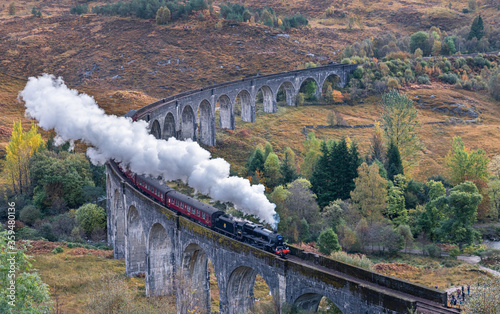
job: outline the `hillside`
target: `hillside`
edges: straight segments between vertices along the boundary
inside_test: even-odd
[[[167,25],[157,25],[150,20],[104,16],[89,14],[78,16],[68,14],[72,1],[25,1],[18,3],[15,17],[8,16],[8,5],[4,4],[0,17],[0,54],[6,56],[0,63],[0,85],[2,117],[0,121],[0,153],[8,141],[12,122],[21,119],[28,125],[28,120],[23,117],[23,107],[17,100],[17,92],[22,89],[28,77],[47,72],[63,77],[69,85],[93,96],[107,113],[120,115],[133,108],[139,108],[161,97],[215,83],[227,81],[257,74],[266,74],[295,69],[306,62],[325,63],[339,60],[344,46],[366,38],[390,31],[406,34],[435,25],[441,26],[444,30],[469,25],[473,15],[461,13],[468,4],[467,0],[454,2],[450,10],[448,1],[436,1],[423,5],[418,1],[379,1],[333,2],[334,14],[325,14],[330,5],[322,1],[245,1],[244,5],[252,7],[270,6],[283,15],[301,12],[309,18],[309,26],[284,32],[259,24],[224,21],[220,30],[216,26],[217,18],[204,11],[206,17],[202,22],[194,17]],[[340,111],[350,124],[370,123],[378,119],[377,97],[373,97],[354,107],[337,106],[293,108],[281,108],[278,115],[261,116],[255,125],[237,124],[236,135],[243,129],[251,130],[245,137],[219,135],[219,145],[211,150],[217,155],[223,156],[233,163],[233,168],[240,170],[248,152],[256,143],[270,141],[278,152],[291,135],[294,140],[289,144],[300,157],[303,126],[325,124],[327,110]],[[420,179],[441,169],[442,158],[448,150],[451,137],[461,135],[472,148],[483,147],[490,156],[498,154],[500,149],[494,140],[498,133],[498,104],[485,96],[436,84],[432,88],[408,90],[412,96],[436,94],[436,101],[443,105],[462,100],[479,108],[484,122],[480,125],[423,126],[421,136],[426,145],[420,168],[415,174]],[[315,131],[318,138],[348,135],[359,142],[361,151],[366,151],[370,129],[328,130]],[[478,9],[488,22],[495,25],[499,22],[500,14],[486,3]],[[447,115],[426,108],[421,110],[422,122],[443,121]],[[243,148],[241,157],[227,152],[224,147],[239,145]],[[41,18],[34,17],[30,10],[35,5],[43,14]],[[351,16],[355,22],[351,30],[346,20]],[[88,6],[104,4],[91,1]],[[484,137],[485,132],[494,138]]]

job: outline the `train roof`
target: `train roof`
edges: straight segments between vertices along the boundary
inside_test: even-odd
[[[177,191],[172,189],[168,194],[168,196],[171,196],[179,200],[196,208],[201,210],[210,215],[212,215],[218,212],[224,213],[224,212],[208,204],[199,201],[191,197],[185,195]]]
[[[136,176],[148,184],[155,187],[156,188],[161,192],[164,193],[166,193],[173,190],[174,189],[170,187],[161,183],[160,181],[156,180],[140,175]]]

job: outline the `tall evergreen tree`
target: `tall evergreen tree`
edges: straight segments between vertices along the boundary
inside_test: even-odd
[[[359,155],[357,150],[357,146],[354,142],[349,148],[344,137],[340,142],[332,142],[330,146],[323,142],[322,147],[323,156],[320,158],[311,178],[312,189],[318,198],[318,206],[325,207],[332,201],[339,199],[346,199],[350,197],[350,193],[355,187],[354,179],[357,177],[357,169],[360,164]]]
[[[475,37],[476,37],[479,42],[484,35],[484,26],[483,21],[481,17],[481,15],[479,15],[473,20],[470,31],[468,36],[468,40],[470,40]]]
[[[272,146],[269,142],[266,142],[264,150],[264,160],[266,160],[270,153],[274,153]]]
[[[322,155],[317,162],[316,166],[311,176],[310,182],[312,191],[316,194],[317,198],[318,205],[321,207],[327,206],[330,200],[336,200],[333,196],[332,189],[332,166],[330,152],[327,145],[325,141],[323,141],[320,148]]]
[[[280,168],[281,178],[281,184],[285,185],[295,180],[298,176],[296,170],[295,154],[294,153],[291,149],[290,147],[287,147],[284,152],[284,158]]]
[[[399,174],[404,174],[403,166],[401,158],[398,147],[391,140],[387,154],[387,162],[386,166],[387,172],[387,178],[392,181],[394,180],[394,176],[398,175]]]
[[[258,146],[255,150],[250,156],[247,162],[247,167],[248,175],[252,175],[256,170],[264,171],[264,165],[265,161],[264,154],[260,146]]]

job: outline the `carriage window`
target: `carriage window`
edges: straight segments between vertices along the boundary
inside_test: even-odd
[[[179,201],[177,199],[175,202],[176,206],[180,205],[179,204]]]
[[[200,217],[200,212],[201,211],[197,210],[197,216]]]
[[[187,209],[189,213],[191,212],[191,208],[192,207],[188,206],[188,209]]]
[[[203,211],[202,216],[202,218],[205,219],[205,213]]]

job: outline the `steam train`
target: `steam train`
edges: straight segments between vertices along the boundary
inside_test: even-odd
[[[264,228],[262,225],[256,224],[246,220],[236,218],[216,208],[185,195],[165,185],[161,185],[158,181],[133,173],[130,170],[123,168],[121,164],[117,164],[118,167],[131,183],[143,192],[168,208],[173,210],[180,214],[217,232],[263,250],[276,254],[284,259],[289,253],[289,249],[286,244],[282,235]]]

